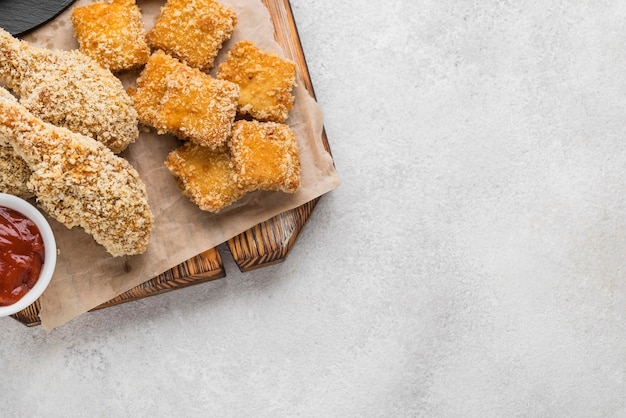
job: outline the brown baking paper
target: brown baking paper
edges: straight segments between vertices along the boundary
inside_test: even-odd
[[[171,150],[181,145],[180,141],[169,135],[159,135],[147,130],[122,155],[136,168],[147,187],[150,204],[155,218],[155,224],[148,250],[143,255],[128,257],[112,257],[80,228],[69,229],[51,219],[59,250],[59,256],[53,280],[41,299],[41,319],[44,329],[52,329],[189,259],[276,215],[299,206],[337,187],[339,183],[331,157],[325,150],[321,140],[323,121],[321,109],[308,93],[300,80],[294,90],[295,102],[288,121],[298,140],[300,150],[302,185],[298,192],[292,195],[282,193],[256,192],[223,213],[213,214],[202,211],[182,195],[173,177],[164,165],[165,158]],[[261,48],[284,55],[273,36],[273,28],[268,11],[259,0],[222,0],[237,12],[238,21],[234,35],[224,46],[216,62],[216,67],[234,43],[246,39],[253,41]],[[79,46],[74,38],[69,9],[48,24],[25,37],[31,43],[50,48],[75,49]],[[164,1],[139,1],[146,29],[151,28]],[[127,85],[134,82],[134,78],[127,75],[122,80]],[[89,0],[78,0],[74,6],[89,4]]]

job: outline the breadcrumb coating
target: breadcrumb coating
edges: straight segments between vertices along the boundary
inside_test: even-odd
[[[139,116],[141,123],[156,128],[158,133],[171,133],[182,139],[187,139],[199,144],[213,148],[221,147],[227,142],[236,116],[239,88],[236,84],[214,78],[209,75],[187,65],[159,50],[152,55],[137,80],[137,87],[128,90]]]
[[[103,67],[115,73],[144,65],[148,59],[150,51],[145,38],[146,35],[140,10],[134,0],[113,0],[109,2],[101,2],[91,3],[85,6],[72,8],[71,18],[76,39],[82,52],[96,61]]]
[[[80,226],[113,256],[142,254],[147,248],[153,224],[153,216],[150,210],[145,186],[134,168],[124,159],[115,155],[101,143],[80,134],[44,122],[15,101],[0,97],[0,139],[8,142],[20,157],[24,159],[33,173],[28,183],[29,188],[34,192],[43,210],[69,228]]]
[[[8,143],[8,139],[0,135],[0,192],[16,195],[25,199],[33,197],[32,191],[27,187],[27,183],[32,173],[26,163],[14,150],[12,146]],[[16,98],[0,86],[0,98],[16,104],[17,102]]]
[[[168,0],[164,6],[152,29],[148,32],[147,37],[148,44],[154,49],[161,49],[190,66],[207,72],[213,67],[215,59],[224,42],[231,37],[237,22],[236,13],[230,8],[215,0]]]
[[[54,50],[32,46],[26,42],[14,38],[7,32],[0,28],[0,84],[4,84],[20,98],[20,103],[38,117],[49,123],[64,127],[95,139],[117,153],[123,150],[138,137],[137,114],[120,80],[93,60],[78,50],[68,51]]]
[[[175,70],[168,77],[166,90],[157,110],[155,127],[159,130],[172,133],[180,138],[187,139],[195,143],[213,148],[217,148],[225,145],[230,135],[237,111],[239,88],[236,84],[227,81],[217,80],[199,70],[184,66]]]
[[[27,183],[32,173],[30,169],[24,160],[16,154],[12,146],[7,144],[0,143],[0,192],[14,195],[26,199],[33,197],[34,195],[31,190],[27,187]]]
[[[157,109],[167,88],[167,77],[178,68],[184,66],[181,62],[165,53],[164,51],[158,50],[149,57],[148,61],[136,81],[136,87],[130,87],[127,91],[138,114],[139,122],[144,125],[154,127],[157,123]]]
[[[300,166],[298,145],[295,136],[288,125],[271,122],[248,121],[242,120],[235,123],[232,137],[230,141],[230,148],[235,175],[235,179],[239,187],[250,190],[257,190],[282,191],[288,193],[294,193],[300,187]]]
[[[235,83],[240,86],[240,93],[238,107],[239,113],[264,121],[285,122],[288,117],[289,112],[293,107],[294,98],[291,93],[296,81],[296,64],[292,61],[272,53],[260,50],[256,45],[249,41],[240,41],[227,53],[227,59],[218,67],[217,78]]]
[[[224,147],[216,150],[186,141],[184,145],[174,150],[168,155],[165,164],[177,180],[182,193],[198,206],[202,210],[213,212],[218,212],[238,200],[245,195],[246,190],[238,186],[234,179],[231,161],[228,149]]]

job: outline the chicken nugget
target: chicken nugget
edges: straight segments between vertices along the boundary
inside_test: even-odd
[[[300,187],[300,166],[298,146],[295,136],[288,125],[271,122],[248,121],[242,120],[235,123],[230,145],[236,183],[242,188],[254,190],[258,189],[293,193]]]
[[[237,22],[236,13],[228,7],[215,0],[168,0],[164,6],[152,29],[148,33],[147,38],[149,45],[156,49],[161,49],[192,67],[207,71],[213,66],[214,60],[225,41],[231,37]]]
[[[183,194],[196,204],[202,211],[217,212],[230,205],[245,195],[246,189],[240,188],[234,180],[229,151],[226,147],[214,150],[187,141],[184,145],[172,151],[168,156],[165,163],[167,167],[175,177]]]
[[[241,114],[246,114],[258,120],[278,122],[284,122],[293,106],[294,98],[291,93],[296,79],[296,64],[292,61],[272,53],[262,51],[250,41],[243,41],[238,43],[228,52],[227,59],[218,67],[217,78],[233,82],[240,86],[240,93],[238,109]]]
[[[137,111],[139,120],[143,124],[147,126],[155,126],[157,109],[165,93],[167,86],[167,78],[174,70],[183,66],[178,60],[170,56],[160,49],[151,55],[136,82],[137,84],[136,88],[130,88],[127,90]]]
[[[239,88],[236,84],[216,79],[198,70],[185,66],[178,68],[169,74],[166,85],[166,90],[156,112],[155,126],[158,130],[169,132],[183,139],[188,139],[195,143],[213,148],[223,146],[228,140],[236,114]]]
[[[134,0],[113,0],[109,2],[99,2],[72,9],[71,19],[80,50],[106,68],[113,72],[118,72],[141,66],[146,63],[150,54],[150,50],[145,39],[145,32],[140,11]]]
[[[236,115],[239,88],[236,84],[213,78],[209,75],[186,65],[160,50],[152,55],[137,80],[137,87],[128,90],[139,116],[139,121],[145,125],[155,127],[160,134],[171,133],[182,139],[188,139],[197,143],[215,148],[224,145],[228,138]]]

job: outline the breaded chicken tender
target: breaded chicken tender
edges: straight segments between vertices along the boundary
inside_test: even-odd
[[[248,190],[255,190],[282,191],[288,193],[294,193],[300,187],[300,166],[298,145],[295,136],[288,125],[271,122],[248,121],[242,120],[235,123],[230,144],[230,148],[235,175],[235,179],[239,187]]]
[[[17,154],[26,162],[33,173],[27,185],[35,194],[43,210],[69,228],[80,226],[113,256],[131,255],[143,253],[147,248],[153,224],[153,216],[149,207],[145,186],[134,168],[124,159],[115,155],[101,143],[80,134],[44,122],[18,103],[5,98],[0,98],[0,141],[13,147]]]
[[[95,139],[117,153],[123,150],[138,137],[137,114],[128,95],[119,79],[78,50],[64,51],[36,47],[12,37],[8,32],[0,29],[0,84],[5,85],[19,97],[20,103],[36,116],[52,124],[64,127]]]
[[[96,61],[103,67],[115,73],[144,65],[148,59],[150,51],[145,38],[146,35],[140,10],[134,0],[113,0],[109,2],[99,2],[80,7],[76,7],[72,10],[71,19],[74,29],[75,36],[82,52]]]
[[[147,34],[148,44],[154,49],[161,49],[190,66],[201,70],[207,71],[213,67],[215,59],[224,42],[230,38],[237,22],[236,12],[216,0],[168,0],[164,6],[152,29]]]
[[[246,190],[238,186],[234,179],[229,152],[227,148],[212,150],[206,147],[186,141],[184,145],[174,150],[169,154],[165,163],[167,167],[177,180],[182,193],[198,206],[202,210],[213,212],[218,212],[238,200],[245,195]]]
[[[235,83],[240,87],[238,111],[242,114],[264,121],[285,122],[293,106],[294,98],[291,92],[296,82],[296,64],[292,61],[272,53],[260,50],[256,45],[249,41],[240,41],[227,53],[227,59],[218,67],[217,78]]]
[[[137,80],[137,88],[128,90],[139,114],[139,120],[143,123],[156,128],[158,133],[171,133],[182,139],[187,139],[199,144],[213,148],[219,148],[227,142],[236,115],[239,87],[233,83],[215,79],[197,69],[188,66],[169,56],[162,51],[157,51],[151,57]]]

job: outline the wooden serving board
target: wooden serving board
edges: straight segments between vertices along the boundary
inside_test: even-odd
[[[319,197],[301,206],[282,213],[230,239],[223,248],[227,248],[241,271],[245,272],[284,261],[321,197]],[[216,247],[202,253],[142,284],[95,308],[96,310],[225,277],[225,271],[219,249]],[[286,56],[297,63],[303,83],[312,96],[315,97],[313,88],[289,0],[261,0],[269,11],[275,30],[275,38],[283,49]],[[41,306],[39,300],[27,308],[11,316],[26,326],[35,326],[40,324],[39,314]],[[330,149],[325,131],[323,131],[321,139],[326,150],[330,153]]]

